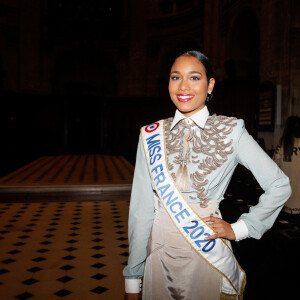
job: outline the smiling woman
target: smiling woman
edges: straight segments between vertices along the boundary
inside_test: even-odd
[[[258,145],[245,129],[244,122],[233,117],[210,115],[205,103],[211,98],[215,82],[210,62],[206,56],[198,51],[187,51],[176,58],[170,71],[169,86],[169,94],[177,109],[173,118],[158,121],[142,128],[138,147],[129,214],[129,254],[128,265],[124,268],[126,300],[138,299],[143,280],[142,295],[144,300],[165,300],[170,299],[201,300],[225,300],[242,299],[246,278],[231,249],[230,240],[239,240],[250,237],[258,239],[272,226],[283,205],[290,195],[291,191],[288,178]],[[249,212],[242,215],[237,222],[230,224],[223,220],[218,205],[224,198],[224,194],[238,162],[250,169],[265,192],[260,196],[259,204],[251,208]]]

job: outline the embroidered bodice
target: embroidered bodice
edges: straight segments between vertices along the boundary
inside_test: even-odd
[[[170,118],[165,121],[165,127],[166,147],[169,170],[175,182],[178,183],[180,189],[184,192],[191,192],[189,199],[194,202],[198,198],[202,207],[206,207],[209,200],[207,189],[210,175],[224,164],[228,159],[228,155],[232,154],[234,150],[232,139],[230,137],[234,126],[236,126],[235,118],[213,115],[208,118],[205,126],[203,129],[197,126],[192,120],[184,119],[179,122],[170,130],[173,118]],[[185,184],[185,188],[181,187],[179,182],[183,182],[188,179],[189,184]],[[186,172],[185,176],[189,178],[182,178],[182,172]],[[184,167],[187,170],[181,171]],[[180,176],[180,180],[178,180],[177,176]]]

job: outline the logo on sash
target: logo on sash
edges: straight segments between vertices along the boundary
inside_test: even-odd
[[[214,268],[222,274],[222,293],[234,296],[241,295],[245,285],[245,274],[239,265],[230,248],[223,239],[205,240],[205,237],[212,235],[215,233],[194,211],[189,205],[176,186],[168,171],[166,159],[164,129],[164,121],[162,120],[141,128],[141,134],[148,167],[150,175],[158,196],[177,228],[186,240],[194,249],[204,259]]]
[[[158,128],[159,124],[158,122],[151,124],[145,127],[145,131],[148,133],[150,133],[154,131]]]

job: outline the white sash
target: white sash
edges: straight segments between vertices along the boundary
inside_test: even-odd
[[[168,171],[166,159],[164,129],[164,120],[160,121],[144,127],[141,130],[141,134],[149,171],[155,189],[160,200],[180,232],[187,241],[196,251],[203,258],[214,268],[222,274],[222,292],[226,294],[237,295],[242,295],[246,278],[244,272],[239,265],[230,247],[220,238],[208,241],[203,238],[215,234],[212,228],[201,219],[193,210],[186,201],[176,186]]]

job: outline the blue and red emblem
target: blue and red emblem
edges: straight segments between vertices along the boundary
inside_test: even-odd
[[[153,132],[154,131],[159,127],[159,123],[157,122],[154,123],[149,125],[145,127],[145,131],[149,133]]]

